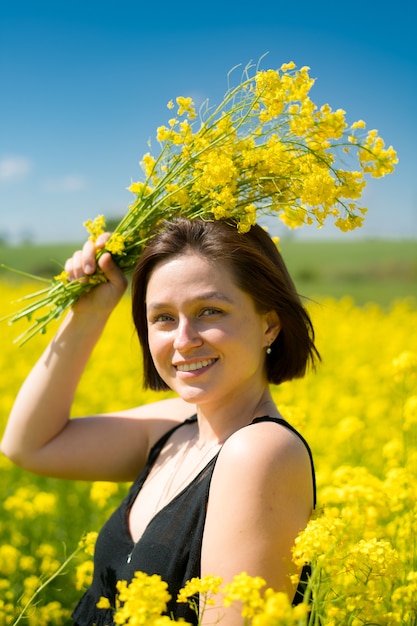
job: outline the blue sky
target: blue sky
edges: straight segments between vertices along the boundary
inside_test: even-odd
[[[82,222],[102,213],[113,217],[124,213],[133,196],[125,188],[142,174],[138,164],[158,126],[168,120],[167,102],[179,95],[192,96],[198,104],[208,97],[213,104],[220,101],[226,89],[226,75],[233,66],[255,61],[268,52],[262,66],[275,68],[292,59],[298,66],[309,65],[316,82],[310,95],[316,103],[346,109],[348,123],[361,117],[397,150],[400,162],[394,175],[368,183],[364,204],[370,208],[365,227],[344,237],[417,237],[417,171],[414,141],[417,137],[417,51],[415,41],[415,22],[409,1],[400,0],[386,9],[374,2],[279,2],[245,3],[214,0],[210,3],[121,1],[13,1],[0,8],[0,234],[15,242],[27,237],[39,242],[83,240],[85,233]],[[316,237],[319,231],[309,226],[296,232],[297,237]],[[334,228],[326,228],[319,237],[338,235]]]

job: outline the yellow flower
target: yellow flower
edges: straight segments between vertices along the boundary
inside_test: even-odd
[[[348,232],[356,229],[362,226],[365,218],[355,215],[348,214],[346,218],[339,217],[335,222],[335,226],[344,232]]]
[[[151,176],[155,169],[156,163],[156,161],[154,157],[149,154],[151,153],[147,152],[143,157],[141,163],[142,166],[144,171],[147,178]]]
[[[142,572],[137,571],[132,580],[128,585],[126,581],[118,581],[116,587],[118,592],[117,599],[117,606],[114,618],[114,622],[119,625],[130,624],[148,626],[166,610],[167,602],[171,599],[167,589],[167,584],[157,575],[150,576]]]
[[[293,555],[293,561],[297,567],[302,567],[306,564],[315,562],[322,563],[336,547],[342,540],[344,527],[343,522],[338,513],[329,508],[322,510],[321,515],[317,512],[316,516],[311,519],[306,527],[297,537],[292,551]]]
[[[35,570],[35,564],[36,562],[34,557],[30,555],[25,555],[20,557],[19,564],[19,568],[23,571],[25,571],[33,573]]]
[[[97,538],[98,534],[95,530],[91,532],[88,532],[83,536],[79,542],[79,546],[85,551],[85,553],[91,556],[94,554],[95,545]]]
[[[283,212],[279,216],[280,220],[285,224],[291,229],[294,229],[302,225],[307,222],[308,218],[307,210],[302,210],[291,207],[284,207]]]
[[[80,591],[88,586],[92,583],[93,573],[94,566],[92,561],[85,561],[77,566],[75,574],[75,586],[78,591]]]
[[[47,492],[38,492],[35,496],[33,500],[33,507],[37,514],[50,515],[54,514],[56,512],[57,498],[55,494]]]
[[[64,285],[68,283],[69,279],[69,275],[67,271],[65,270],[64,269],[61,273],[53,277],[56,282],[62,282]]]
[[[95,241],[99,236],[101,234],[105,232],[106,224],[105,219],[103,215],[99,215],[93,220],[88,220],[83,223],[87,230],[90,236],[89,237],[90,240]]]
[[[183,208],[187,207],[189,204],[189,195],[186,189],[180,188],[178,184],[172,184],[168,183],[166,187],[167,197],[167,202],[171,205],[177,205]]]
[[[176,601],[180,603],[188,602],[191,597],[200,594],[204,595],[206,598],[206,603],[210,604],[211,600],[210,595],[219,593],[219,588],[223,581],[221,577],[211,575],[207,575],[200,578],[193,578],[186,583],[184,587],[180,590]]]
[[[23,605],[28,602],[36,590],[41,586],[42,582],[41,578],[35,575],[32,575],[25,578],[23,583],[24,589],[24,593],[21,599],[21,604]]]
[[[357,580],[362,579],[367,586],[371,577],[384,577],[395,568],[401,567],[401,562],[396,551],[392,547],[388,541],[374,538],[368,541],[362,540],[353,546],[344,564],[346,571],[352,570]]]
[[[242,213],[240,219],[238,226],[238,232],[243,233],[249,232],[252,226],[256,224],[256,209],[254,204],[250,204],[245,207],[245,213]]]
[[[128,188],[129,191],[142,197],[143,196],[149,195],[152,191],[152,189],[148,186],[141,182],[133,182]]]
[[[157,130],[156,137],[159,142],[161,142],[169,140],[173,132],[169,129],[165,127],[167,126],[162,125],[157,128]]]
[[[97,481],[92,484],[90,491],[90,496],[91,500],[97,504],[100,508],[104,508],[108,502],[108,499],[113,495],[118,494],[118,484],[113,482],[107,481]]]
[[[100,609],[110,609],[111,607],[110,600],[109,602],[108,598],[101,596],[99,600],[96,604],[96,607]]]
[[[117,233],[113,233],[108,241],[106,242],[105,249],[112,254],[117,255],[123,254],[125,248],[126,240],[124,235]]]
[[[294,626],[297,624],[305,624],[310,609],[304,603],[293,608],[287,594],[280,592],[275,592],[271,589],[267,589],[265,593],[264,604],[259,613],[255,614],[251,622],[252,626]]]
[[[233,581],[223,586],[222,590],[223,596],[223,604],[228,607],[234,602],[242,603],[241,615],[246,618],[251,618],[263,607],[264,603],[261,593],[261,589],[265,586],[265,580],[260,577],[251,577],[245,571],[233,577]]]
[[[16,570],[19,560],[20,553],[15,547],[11,545],[6,544],[0,546],[0,573],[4,575],[12,574]]]
[[[3,504],[5,510],[13,511],[16,518],[21,519],[32,519],[40,515],[49,515],[55,512],[57,499],[55,494],[40,491],[39,493],[34,487],[21,487],[15,491],[14,495],[7,497]]]
[[[295,63],[292,61],[290,62],[281,64],[281,70],[282,72],[286,72],[292,70],[296,67]]]
[[[175,98],[178,106],[178,115],[181,116],[187,112],[189,119],[192,119],[196,117],[193,99],[189,97],[180,97]]]

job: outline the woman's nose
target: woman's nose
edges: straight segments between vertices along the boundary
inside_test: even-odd
[[[185,319],[180,319],[177,327],[174,342],[174,348],[182,351],[201,345],[202,340],[198,332],[196,323],[191,320],[187,318]]]

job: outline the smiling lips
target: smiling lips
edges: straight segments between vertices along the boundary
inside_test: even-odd
[[[206,367],[210,365],[216,361],[218,359],[205,359],[203,360],[191,363],[182,363],[175,366],[177,370],[177,371],[186,372],[195,371]]]

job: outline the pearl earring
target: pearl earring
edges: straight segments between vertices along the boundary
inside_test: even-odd
[[[272,350],[270,346],[269,345],[266,349],[266,354],[269,354],[267,355],[271,354]]]

